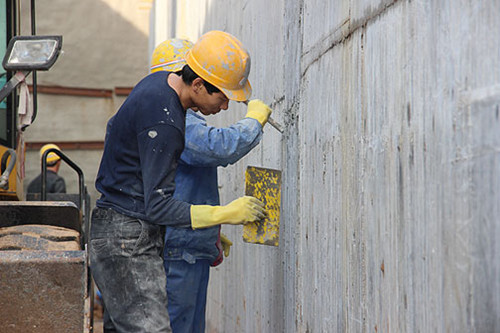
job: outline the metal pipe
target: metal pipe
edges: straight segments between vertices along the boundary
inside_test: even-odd
[[[84,197],[85,193],[84,176],[82,170],[72,161],[64,154],[59,150],[55,148],[51,148],[46,150],[42,156],[42,166],[41,183],[42,181],[41,188],[41,200],[46,202],[47,192],[46,186],[47,170],[47,158],[48,154],[52,152],[56,154],[74,170],[77,172],[79,180],[79,198],[80,208],[83,214],[85,211],[85,202]]]
[[[32,124],[35,120],[37,115],[37,72],[33,71],[32,75],[33,99],[33,113],[31,121]],[[36,17],[35,4],[35,0],[31,0],[31,7],[30,5],[31,13],[31,33],[32,35],[36,35]],[[26,127],[28,126],[24,127],[23,126],[23,131]]]

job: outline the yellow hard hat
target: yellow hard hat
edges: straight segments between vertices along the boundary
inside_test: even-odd
[[[40,158],[42,158],[44,153],[49,149],[55,148],[56,149],[60,150],[60,149],[57,145],[53,144],[47,144],[43,146],[42,146],[40,150]],[[60,160],[60,157],[56,154],[52,152],[50,152],[47,157],[47,164],[53,164],[59,160]]]
[[[230,34],[222,31],[211,31],[200,37],[200,38],[186,55],[186,62],[195,73],[204,80],[221,90],[230,100],[241,101],[245,101],[249,99],[251,95],[252,89],[248,79],[251,65],[250,56],[239,40]]]
[[[162,70],[174,72],[180,71],[186,63],[184,58],[186,53],[193,45],[192,41],[181,39],[168,39],[157,46],[154,51],[152,57],[150,70],[152,74],[153,73]]]

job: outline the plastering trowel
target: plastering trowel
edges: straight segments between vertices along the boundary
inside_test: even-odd
[[[246,223],[243,228],[243,238],[244,242],[275,246],[279,246],[279,227],[280,217],[281,195],[281,171],[272,169],[260,168],[261,167],[248,166],[246,171],[245,180],[245,195],[253,196],[264,202],[267,214],[266,218],[258,222]]]

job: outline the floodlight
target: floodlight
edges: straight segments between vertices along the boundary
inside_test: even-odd
[[[3,66],[6,70],[19,71],[48,70],[56,61],[62,46],[62,36],[17,36],[10,39],[8,46],[3,62]]]

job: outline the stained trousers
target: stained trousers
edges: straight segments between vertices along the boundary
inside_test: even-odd
[[[148,223],[139,219],[126,216],[111,209],[95,208],[92,213],[90,240],[90,268],[96,284],[101,293],[109,319],[106,324],[106,331],[112,332],[149,333],[162,333],[171,332],[170,323],[167,308],[167,297],[165,289],[166,281],[165,272],[161,255],[163,247],[163,236],[164,230],[161,226]]]

